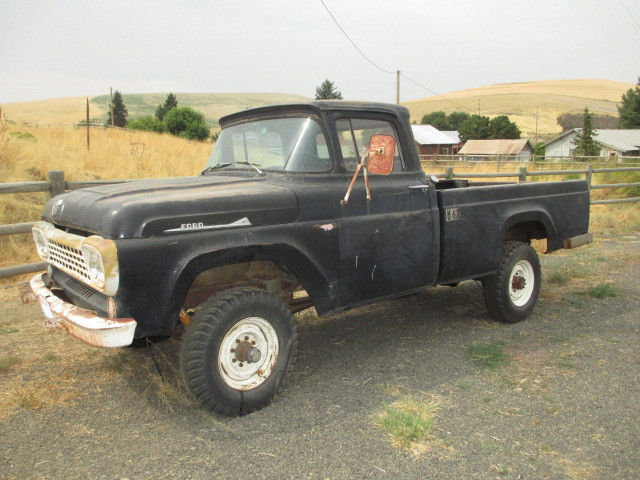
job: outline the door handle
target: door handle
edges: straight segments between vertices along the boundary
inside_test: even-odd
[[[423,191],[428,190],[429,186],[430,185],[424,184],[417,184],[419,185],[414,185],[407,187],[411,190],[421,190]]]

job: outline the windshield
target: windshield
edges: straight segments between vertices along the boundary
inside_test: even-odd
[[[260,120],[231,126],[222,130],[205,167],[205,172],[221,168],[233,168],[252,169],[256,167],[262,170],[301,172],[325,172],[330,170],[332,165],[325,138],[319,124],[314,119],[305,117]]]

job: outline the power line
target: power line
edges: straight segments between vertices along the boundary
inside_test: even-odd
[[[320,0],[325,9],[332,19],[336,25],[362,57],[377,69],[384,73],[390,73],[388,74],[397,73],[394,71],[386,70],[379,66],[364,53],[350,37],[340,24],[332,13],[327,6],[324,0]]]
[[[363,52],[344,29],[337,20],[326,4],[324,0],[320,0],[324,8],[338,28],[361,56],[369,63],[381,72],[389,74],[396,74],[396,71],[387,70],[381,67]],[[427,87],[421,83],[408,77],[404,73],[400,72],[401,76],[410,82],[439,97],[444,99],[469,112],[474,113],[472,110],[450,99]]]
[[[631,20],[635,23],[638,27],[640,30],[640,24],[631,13],[627,7],[623,2],[622,0],[619,0],[620,5],[621,4]]]
[[[459,107],[472,113],[477,113],[469,108],[454,101],[449,98],[445,97],[437,92],[431,89],[417,81],[410,78],[406,75],[400,71],[401,76],[410,82],[420,87],[436,96],[444,99]]]

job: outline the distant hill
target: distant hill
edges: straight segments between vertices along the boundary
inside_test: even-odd
[[[579,80],[554,80],[490,85],[472,89],[443,93],[443,96],[467,108],[473,112],[492,117],[505,114],[518,124],[524,135],[534,139],[536,118],[536,106],[539,110],[538,127],[538,136],[547,138],[562,131],[556,120],[557,116],[563,113],[578,113],[587,107],[594,113],[618,116],[616,105],[624,92],[634,84],[607,80]],[[424,114],[434,111],[441,110],[449,113],[462,108],[439,96],[434,96],[402,103],[411,111],[411,120],[419,122]]]
[[[179,105],[189,105],[203,112],[208,122],[215,125],[219,118],[227,114],[253,107],[272,104],[295,102],[308,100],[300,95],[273,93],[176,93]],[[85,118],[86,97],[70,97],[64,98],[4,104],[2,108],[9,120],[34,124],[49,125],[72,124]],[[152,115],[157,107],[166,97],[166,93],[153,93],[149,94],[122,94],[129,113],[129,119],[144,115]],[[109,94],[90,98],[90,117],[102,120],[106,118],[109,102]]]
[[[538,133],[540,139],[551,137],[562,131],[555,118],[564,113],[580,113],[586,105],[593,113],[618,116],[616,106],[622,95],[634,84],[607,80],[551,80],[490,85],[471,89],[444,93],[443,96],[471,110],[491,117],[503,114],[507,115],[519,125],[524,135],[534,139],[537,107],[539,108]],[[309,99],[298,95],[273,93],[176,93],[179,104],[192,106],[203,112],[210,124],[215,125],[218,119],[227,114],[248,108],[271,104],[305,101]],[[45,100],[5,104],[1,107],[10,120],[35,124],[72,124],[85,118],[85,96]],[[167,93],[123,94],[130,118],[154,113],[156,106],[165,99]],[[462,108],[445,99],[435,96],[402,103],[410,109],[412,121],[419,122],[424,114],[441,109],[448,113]],[[108,107],[108,94],[90,98],[90,117],[104,121]]]

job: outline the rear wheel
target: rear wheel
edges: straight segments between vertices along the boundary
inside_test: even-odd
[[[291,313],[280,299],[267,291],[250,288],[240,288],[226,291],[207,300],[196,311],[190,324],[186,326],[181,349],[181,366],[185,383],[207,408],[223,414],[233,416],[246,414],[261,408],[270,402],[284,378],[297,346],[297,336],[296,327]]]
[[[497,320],[506,323],[515,323],[523,320],[530,315],[537,301],[541,280],[541,270],[539,260],[536,251],[528,244],[522,242],[510,241],[504,243],[501,261],[497,272],[482,279],[483,289],[483,294],[485,305],[490,315]]]

